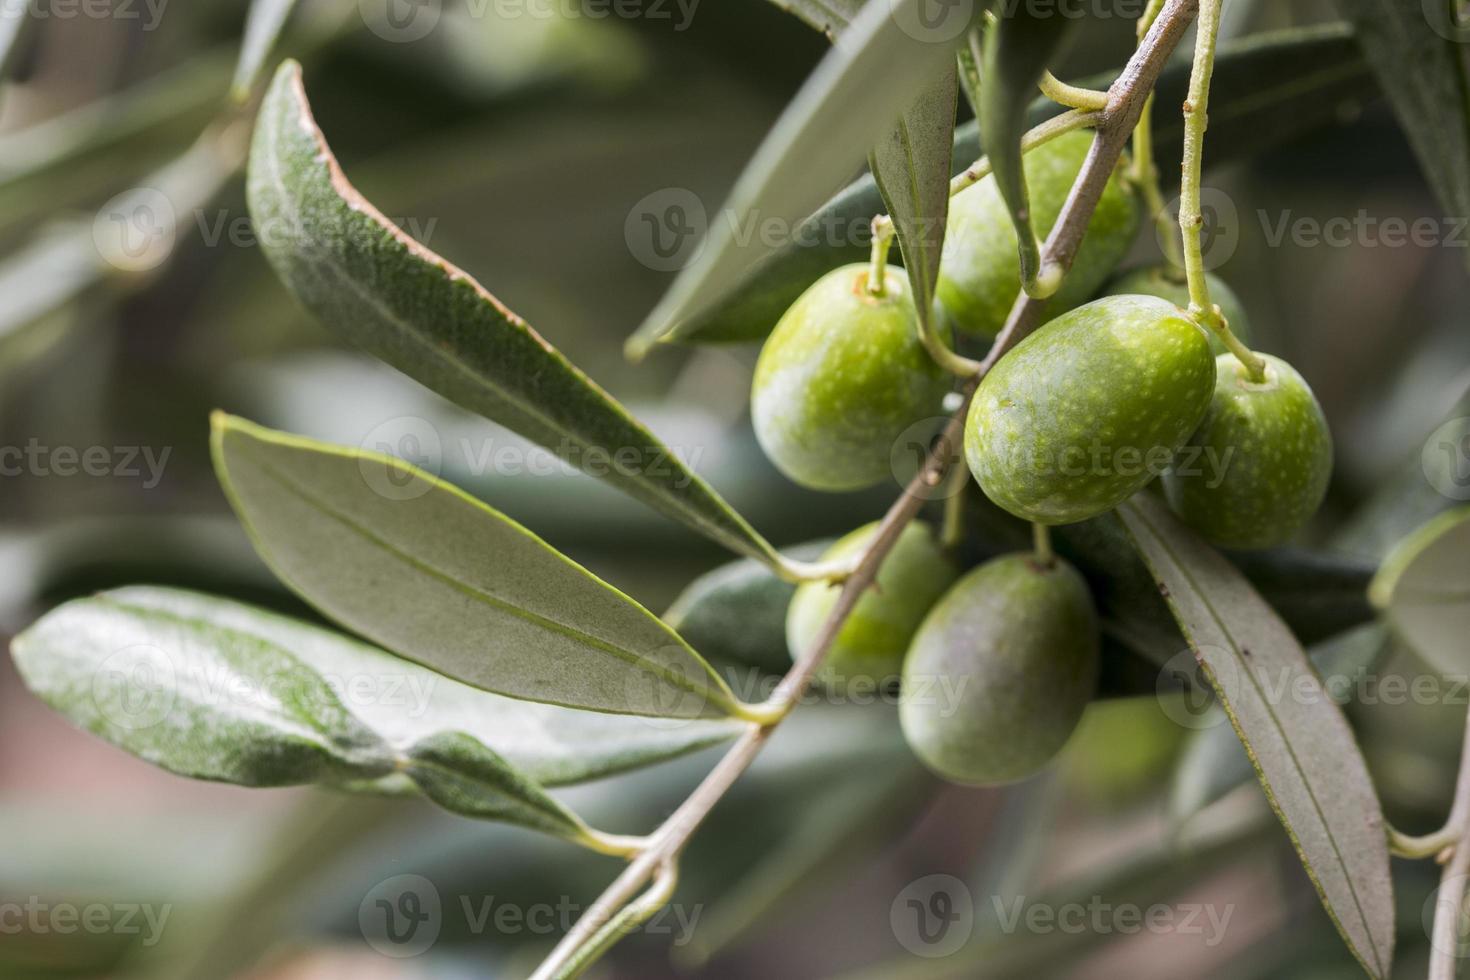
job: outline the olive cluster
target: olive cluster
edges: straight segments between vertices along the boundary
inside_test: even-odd
[[[1155,480],[1178,517],[1216,544],[1232,548],[1264,548],[1287,541],[1319,507],[1331,472],[1333,447],[1323,414],[1308,385],[1288,363],[1266,354],[1254,373],[1190,314],[1188,290],[1169,270],[1148,267],[1108,280],[1133,241],[1144,208],[1120,169],[1108,183],[1063,287],[1045,303],[1043,325],[998,361],[976,390],[964,429],[964,461],[988,499],[1015,516],[1040,525],[1069,524],[1104,515]],[[1028,554],[1005,555],[964,572],[922,522],[907,528],[833,643],[819,680],[834,689],[902,683],[902,727],[916,754],[937,773],[961,783],[994,784],[1024,778],[1044,766],[1066,742],[1094,693],[1100,651],[1096,615],[1086,581],[1064,561]],[[889,477],[892,446],[915,422],[939,414],[953,383],[920,342],[918,314],[903,273],[890,265],[880,286],[864,264],[834,269],[809,288],[782,317],[761,353],[753,380],[752,411],[756,433],[769,458],[796,483],[826,491],[860,490]],[[1015,234],[993,179],[986,178],[953,198],[934,317],[954,339],[995,337],[1014,301],[1020,276]],[[1057,218],[1086,154],[1091,137],[1077,131],[1031,151],[1025,162],[1033,219],[1043,234]],[[788,642],[795,656],[809,647],[838,594],[835,586],[810,582],[799,588],[788,613]],[[1232,291],[1210,276],[1210,291],[1236,338],[1249,342],[1249,323]],[[829,558],[848,557],[864,547],[876,529],[867,526],[838,542]]]

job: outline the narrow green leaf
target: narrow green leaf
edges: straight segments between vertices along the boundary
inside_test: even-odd
[[[33,29],[36,21],[29,16],[31,5],[27,3],[13,3],[0,6],[0,80],[4,80],[9,75],[12,62],[21,46],[22,39]]]
[[[215,413],[212,447],[218,476],[262,557],[283,582],[335,621],[398,654],[476,687],[518,698],[592,710],[681,718],[716,717],[741,713],[733,695],[700,656],[658,618],[551,547],[523,527],[447,483],[391,457],[313,442]]]
[[[1028,106],[1035,101],[1036,88],[1044,71],[1060,55],[1077,21],[1053,11],[1038,12],[1023,4],[1006,11],[1004,4],[985,33],[979,92],[978,130],[980,142],[986,147],[997,188],[1007,206],[1017,237],[1022,281],[1029,293],[1040,270],[1040,243],[1031,222],[1029,201],[1022,161],[1021,139],[1027,128]]]
[[[1319,128],[1341,123],[1343,107],[1373,96],[1378,87],[1350,31],[1339,24],[1259,34],[1221,47],[1210,104],[1211,166],[1245,159]],[[689,343],[747,343],[763,340],[783,312],[814,281],[833,268],[865,258],[870,240],[864,233],[871,217],[885,209],[873,177],[866,175],[844,188],[802,222],[791,242],[758,263],[706,309],[691,314],[661,339]],[[1178,159],[1182,143],[1182,124],[1178,113],[1159,112],[1156,122],[1156,148],[1160,160]],[[1180,105],[1186,95],[1190,67],[1187,60],[1167,66],[1158,84],[1159,106]],[[951,173],[960,171],[983,153],[974,121],[957,128]],[[1033,126],[1062,111],[1056,104],[1041,98],[1031,105],[1025,125]],[[1106,88],[1114,77],[1109,73],[1079,81],[1085,87]]]
[[[628,352],[637,358],[679,329],[682,322],[722,299],[738,280],[774,249],[769,236],[744,234],[749,219],[781,222],[793,231],[849,176],[922,89],[954,58],[953,50],[969,26],[974,11],[951,6],[937,24],[923,7],[926,0],[894,0],[866,5],[846,29],[773,128],[741,176],[692,264],[683,270],[663,300],[629,341]]]
[[[958,95],[957,67],[951,60],[905,111],[896,126],[877,144],[870,157],[870,168],[892,222],[919,316],[927,322],[933,315],[934,297],[949,206],[949,182]]]
[[[232,95],[239,102],[247,101],[270,53],[280,36],[297,0],[253,0],[248,13],[239,57],[232,85]]]
[[[1408,536],[1390,552],[1368,590],[1375,605],[1385,611],[1394,630],[1416,652],[1437,669],[1450,674],[1463,674],[1470,665],[1465,639],[1470,633],[1470,563],[1465,560],[1470,551],[1470,507],[1457,507],[1438,516]]]
[[[1451,0],[1337,0],[1337,9],[1354,26],[1363,49],[1398,118],[1440,204],[1448,215],[1459,217],[1470,215],[1470,77],[1467,73],[1466,43],[1470,41],[1470,28],[1460,22],[1459,5]]]
[[[522,702],[475,690],[350,638],[236,602],[173,589],[133,587],[79,599],[54,609],[13,641],[13,657],[28,687],[79,726],[164,769],[191,777],[258,787],[318,783],[364,793],[413,788],[455,812],[581,839],[589,833],[580,820],[547,795],[542,786],[584,780],[678,755],[729,736],[739,727],[731,723],[699,722],[657,729],[643,721]]]
[[[1342,711],[1327,694],[1296,639],[1238,571],[1170,514],[1164,504],[1141,493],[1117,511],[1141,556],[1149,566],[1251,759],[1274,810],[1281,820],[1327,910],[1351,950],[1372,977],[1388,977],[1394,948],[1394,910],[1383,814],[1364,761]]]
[[[248,186],[250,210],[268,256],[280,278],[310,312],[357,345],[458,404],[517,431],[662,512],[684,522],[738,553],[776,564],[780,556],[727,503],[625,409],[467,275],[393,226],[350,185],[312,118],[302,85],[300,66],[290,61],[281,66],[262,107],[251,153]]]

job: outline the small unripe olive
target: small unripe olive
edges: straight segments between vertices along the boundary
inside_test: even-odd
[[[988,176],[952,198],[943,248],[937,295],[960,332],[992,338],[1000,331],[1020,289],[1020,266],[1015,230],[993,176]],[[1042,319],[1053,318],[1092,296],[1122,260],[1134,239],[1142,211],[1137,192],[1121,178],[1121,167],[1108,182],[1070,270],[1058,292],[1046,301]],[[1038,237],[1045,240],[1058,216],[1091,145],[1091,133],[1079,131],[1064,135],[1027,153],[1024,161],[1032,223]]]
[[[1204,331],[1172,304],[1156,297],[1122,296],[1099,299],[1049,322],[1003,357],[981,383],[968,416],[965,435],[966,461],[983,490],[998,506],[1023,519],[1045,524],[1064,524],[1088,519],[1115,507],[1166,469],[1175,451],[1199,425],[1214,389],[1216,368]]]
[[[1270,547],[1284,542],[1315,513],[1325,494],[1332,470],[1333,446],[1324,415],[1310,387],[1291,365],[1271,355],[1261,355],[1266,365],[1264,382],[1252,382],[1243,364],[1229,354],[1217,358],[1218,374],[1214,394],[1200,427],[1184,445],[1162,481],[1170,506],[1188,524],[1219,546],[1241,549]]]
[[[959,570],[940,547],[928,525],[916,521],[905,527],[879,569],[875,586],[862,596],[835,639],[816,677],[826,689],[840,693],[873,691],[898,679],[910,640],[932,606],[959,575]],[[787,645],[796,659],[815,641],[839,596],[840,586],[810,581],[799,586],[786,614]],[[824,561],[852,557],[868,546],[878,527],[876,523],[859,528],[838,541],[824,557]]]
[[[784,314],[763,347],[755,371],[751,400],[754,429],[764,452],[781,471],[798,484],[821,491],[859,490],[891,477],[891,451],[896,440],[912,423],[937,413],[952,382],[918,340],[917,319],[905,274],[889,266],[882,297],[868,291],[868,265],[851,264],[828,273],[811,286]]]
[[[997,557],[967,574],[936,604],[916,634],[903,668],[900,722],[909,745],[924,764],[941,776],[958,783],[995,786],[1034,775],[1059,752],[1076,727],[1095,691],[1099,656],[1098,624],[1086,583],[1077,571],[1061,560],[1043,567],[1028,553]]]
[[[1188,286],[1182,275],[1165,266],[1150,266],[1135,269],[1121,274],[1109,282],[1102,291],[1102,295],[1124,295],[1131,294],[1157,296],[1187,310],[1191,302]],[[1211,273],[1206,273],[1205,277],[1212,302],[1219,307],[1233,334],[1244,344],[1250,346],[1253,336],[1251,325],[1238,296],[1223,280]],[[1224,344],[1213,331],[1207,331],[1212,350],[1217,355],[1228,352]]]

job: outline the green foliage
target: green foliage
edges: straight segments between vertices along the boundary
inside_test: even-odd
[[[708,664],[662,621],[555,550],[526,529],[451,486],[392,457],[329,446],[267,430],[235,418],[216,415],[213,445],[217,473],[259,553],[285,583],[337,622],[399,654],[476,687],[530,700],[602,711],[683,718],[716,717],[741,713],[737,700]]]
[[[1466,670],[1465,637],[1470,626],[1470,580],[1465,559],[1470,541],[1470,508],[1460,507],[1441,514],[1405,538],[1385,559],[1369,590],[1375,606],[1385,611],[1393,628],[1428,664],[1448,674],[1457,675]]]
[[[1173,467],[1164,475],[1163,484],[1169,504],[1184,521],[1215,544],[1232,548],[1264,548],[1284,543],[1317,512],[1331,476],[1333,450],[1326,420],[1309,386],[1296,370],[1281,359],[1266,355],[1266,378],[1255,384],[1234,356],[1221,354],[1218,360],[1215,392],[1203,422],[1181,449]]]
[[[1032,555],[1020,554],[995,558],[967,574],[949,590],[924,620],[903,667],[902,727],[909,744],[928,767],[951,781],[975,785],[998,785],[1030,777],[1047,764],[1070,738],[1095,691],[1098,666],[1097,618],[1085,581],[1071,566],[1059,561],[1044,567]]]
[[[965,449],[968,465],[988,497],[1016,516],[1046,524],[1065,524],[1092,518],[1118,505],[1159,474],[1204,416],[1214,384],[1215,368],[1204,332],[1170,303],[1148,297],[1110,297],[1094,302],[1055,319],[1017,346],[981,383],[966,423]]]

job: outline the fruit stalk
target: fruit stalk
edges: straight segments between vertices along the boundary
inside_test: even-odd
[[[1184,136],[1179,224],[1184,244],[1184,262],[1191,303],[1190,312],[1195,319],[1217,334],[1230,352],[1244,364],[1251,379],[1260,383],[1265,377],[1265,363],[1235,336],[1211,299],[1204,266],[1202,240],[1204,219],[1201,208],[1201,187],[1204,138],[1208,123],[1208,100],[1218,37],[1222,0],[1200,0],[1198,28],[1188,96],[1184,104]]]
[[[1160,244],[1167,264],[1176,271],[1184,268],[1184,258],[1176,232],[1173,218],[1169,213],[1162,195],[1153,144],[1152,120],[1155,95],[1150,92],[1133,135],[1133,179],[1143,195],[1145,208],[1156,224]],[[1163,0],[1151,0],[1148,7],[1137,23],[1137,35],[1140,41],[1147,33],[1162,8]]]
[[[801,656],[779,684],[771,700],[787,714],[806,691],[833,642],[907,524],[918,514],[930,490],[942,481],[951,462],[958,458],[964,421],[981,377],[1008,351],[1037,326],[1043,302],[1021,293],[996,341],[977,374],[962,385],[960,401],[920,471],[887,512],[812,646]],[[1199,10],[1200,0],[1170,0],[1109,91],[1109,108],[1102,113],[1094,146],[1044,247],[1045,258],[1070,265],[1093,212],[1167,59]],[[638,854],[560,941],[531,980],[554,980],[573,962],[588,966],[592,959],[578,955],[660,869],[677,858],[703,820],[756,757],[782,718],[778,716],[765,726],[751,725],[692,793],[650,837],[648,847]]]

